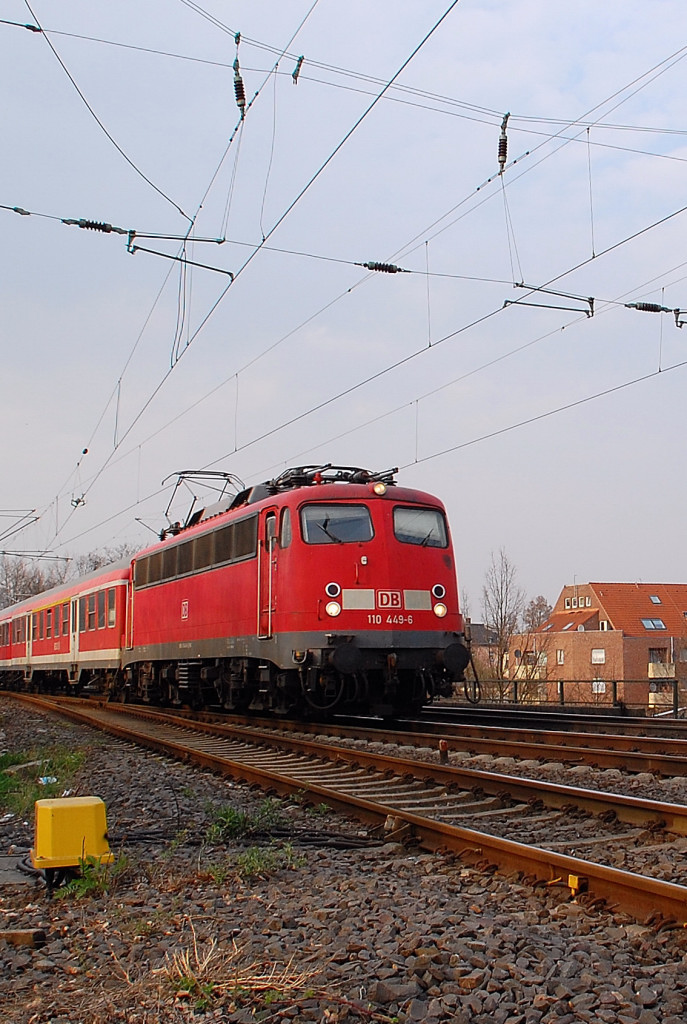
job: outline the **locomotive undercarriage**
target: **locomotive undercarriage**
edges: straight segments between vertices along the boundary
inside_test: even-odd
[[[267,713],[319,718],[335,713],[365,713],[385,717],[417,711],[426,703],[439,696],[451,696],[455,682],[461,682],[469,656],[461,638],[447,635],[451,642],[441,649],[418,646],[360,647],[355,637],[327,634],[324,645],[297,650],[291,644],[271,643],[270,657],[242,656],[174,658],[175,650],[155,651],[160,657],[131,662],[123,668],[115,666],[92,666],[59,670],[3,673],[5,687],[41,692],[103,695],[116,702],[136,702],[173,707],[217,708],[236,713]]]
[[[133,700],[169,706],[189,706],[196,709],[214,707],[236,713],[263,712],[319,717],[336,712],[365,712],[386,717],[403,712],[416,711],[437,696],[451,696],[455,679],[461,676],[442,663],[441,652],[418,650],[387,652],[381,650],[351,651],[334,648],[293,653],[293,667],[285,668],[265,659],[245,657],[135,662],[107,682],[106,692],[115,700]]]

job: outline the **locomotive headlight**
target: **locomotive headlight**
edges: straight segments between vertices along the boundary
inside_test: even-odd
[[[374,494],[381,496],[385,494],[387,490],[387,486],[384,482],[378,481],[373,485],[372,489]]]
[[[448,610],[446,605],[441,602],[437,602],[433,608],[434,613],[437,617],[442,618],[446,616]]]
[[[445,598],[446,590],[444,586],[440,584],[435,584],[432,588],[432,595],[438,600]]]
[[[339,584],[335,582],[329,582],[325,587],[325,592],[329,598],[337,598],[341,592],[341,588]]]
[[[335,617],[339,615],[341,611],[341,605],[336,601],[331,601],[326,604],[325,609],[326,613],[331,617]]]

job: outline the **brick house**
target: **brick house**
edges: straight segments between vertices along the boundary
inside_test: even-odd
[[[604,703],[616,698],[630,705],[641,705],[658,710],[672,706],[674,683],[677,679],[681,704],[687,703],[687,584],[589,583],[564,587],[549,618],[530,634],[515,636],[509,649],[510,679],[536,679],[539,696],[554,700],[575,685],[577,699]]]

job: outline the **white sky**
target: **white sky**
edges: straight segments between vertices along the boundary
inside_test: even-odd
[[[578,0],[463,0],[457,5],[273,232],[273,228],[450,4],[448,0],[229,2],[202,0],[202,8],[231,31],[224,31],[183,0],[62,0],[0,1],[0,18],[25,24],[38,22],[107,131],[151,185],[127,162],[93,119],[43,35],[2,23],[0,204],[32,211],[31,218],[0,208],[1,241],[3,483],[0,510],[38,509],[39,523],[3,543],[5,549],[76,554],[115,543],[147,543],[162,525],[171,490],[160,481],[183,468],[221,468],[255,484],[291,465],[331,462],[377,469],[400,466],[399,482],[433,492],[446,501],[462,585],[478,618],[483,580],[492,552],[504,547],[526,592],[554,600],[564,583],[598,580],[686,581],[687,565],[682,526],[687,495],[684,455],[686,368],[687,330],[676,330],[674,317],[625,309],[623,302],[646,301],[687,309],[686,213],[645,231],[684,206],[687,165],[687,7],[682,0]],[[178,361],[170,374],[180,295],[180,264],[145,252],[127,253],[125,236],[79,230],[59,218],[91,219],[142,232],[182,235],[201,204],[193,234],[227,242],[188,245],[188,258],[236,273],[251,258],[227,292],[228,276],[193,267],[187,276]],[[248,101],[258,95],[213,179],[237,123],[232,69],[239,31],[239,60]],[[585,317],[586,303],[513,288],[522,281],[596,299],[594,318]],[[508,111],[508,169],[496,176],[499,131]],[[390,260],[413,274],[370,273],[353,263]],[[572,307],[577,311],[502,305],[517,298]],[[179,242],[139,239],[141,245],[176,256]],[[74,37],[86,36],[196,59],[188,60]],[[545,414],[615,387],[622,389],[551,416]],[[305,58],[296,87],[291,78],[299,54]]]

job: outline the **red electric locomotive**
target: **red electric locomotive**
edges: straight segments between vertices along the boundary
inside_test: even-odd
[[[222,505],[198,513],[133,558],[127,577],[125,606],[114,601],[113,628],[120,636],[119,665],[86,659],[86,646],[98,647],[89,634],[98,632],[100,594],[111,590],[113,568],[73,586],[64,601],[86,609],[74,630],[74,658],[62,680],[103,690],[115,698],[223,707],[234,711],[261,710],[318,714],[346,710],[386,715],[416,709],[437,694],[451,694],[453,682],[461,680],[469,660],[458,601],[454,559],[443,505],[431,495],[395,486],[392,473],[374,474],[358,468],[325,466],[292,469],[270,482],[243,491]],[[49,594],[0,613],[0,673],[9,654],[11,671],[24,664],[24,679],[55,678],[54,671],[29,643],[17,659],[2,646],[4,623],[12,635],[16,618],[35,615]],[[95,601],[95,621],[87,612]]]

